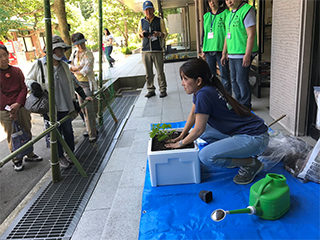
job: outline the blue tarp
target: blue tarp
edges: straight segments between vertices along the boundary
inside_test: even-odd
[[[246,185],[237,185],[232,180],[237,173],[238,169],[226,169],[224,168],[210,169],[204,166],[201,167],[201,183],[152,187],[150,181],[150,176],[149,169],[147,164],[144,190],[143,191],[139,238],[140,240],[163,239],[320,239],[320,232],[319,228],[320,224],[320,200],[319,202],[320,185],[312,182],[306,183],[302,183],[289,174],[283,167],[281,162],[267,172],[282,174],[286,177],[288,185],[290,189],[290,199],[291,203],[289,211],[280,219],[273,221],[265,220],[255,215],[241,214],[237,214],[227,215],[225,219],[220,222],[215,222],[211,220],[210,215],[216,209],[233,210],[247,207],[249,202],[250,188],[253,183]],[[209,203],[203,202],[199,197],[200,190],[208,190],[213,192],[213,200]],[[173,128],[179,128],[184,126],[184,122],[171,123]],[[261,172],[257,176],[254,182],[265,177],[266,172]]]

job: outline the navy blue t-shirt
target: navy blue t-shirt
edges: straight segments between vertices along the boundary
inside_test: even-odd
[[[241,117],[236,114],[233,109],[229,110],[226,101],[215,87],[206,85],[200,89],[197,93],[193,95],[193,102],[195,105],[195,114],[199,113],[209,115],[208,124],[219,131],[223,133],[231,136],[239,134],[255,135],[259,135],[266,132],[268,129],[263,119],[257,116],[245,116]]]

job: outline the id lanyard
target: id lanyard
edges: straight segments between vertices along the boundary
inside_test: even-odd
[[[230,27],[233,20],[236,14],[236,12],[232,12],[231,14],[233,15],[231,17],[230,15],[229,24],[227,36],[228,40],[229,39],[231,38]]]
[[[215,20],[216,15],[215,15],[211,13],[211,21],[210,32],[208,32],[208,39],[212,39],[213,38],[213,34],[212,27],[213,29],[213,24]],[[214,15],[213,20],[212,19],[212,15]]]

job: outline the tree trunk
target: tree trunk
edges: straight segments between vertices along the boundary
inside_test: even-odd
[[[64,41],[67,44],[71,46],[71,40],[69,32],[66,14],[65,7],[65,0],[55,0],[53,6],[53,8],[57,17],[59,25],[58,27],[61,37]],[[69,51],[65,52],[66,57],[69,58],[71,53],[71,50],[67,50]]]

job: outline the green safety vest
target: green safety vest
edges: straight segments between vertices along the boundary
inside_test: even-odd
[[[248,4],[244,4],[244,5],[240,7],[241,8],[235,11],[237,12],[230,12],[227,18],[226,19],[226,32],[227,46],[227,50],[228,54],[245,54],[246,50],[247,40],[248,36],[247,35],[246,29],[243,22],[245,17],[252,6]],[[257,38],[257,34],[256,33],[252,53],[257,52],[258,52]],[[230,38],[227,37],[230,32]]]
[[[216,51],[222,52],[225,38],[226,30],[225,22],[228,15],[229,11],[225,9],[225,10],[220,13],[216,15],[215,15],[210,12],[206,13],[204,16],[204,22],[203,27],[204,25],[203,49],[203,52],[207,52]],[[211,31],[213,34],[213,38],[208,39],[208,35]],[[212,30],[211,28],[212,25]]]

